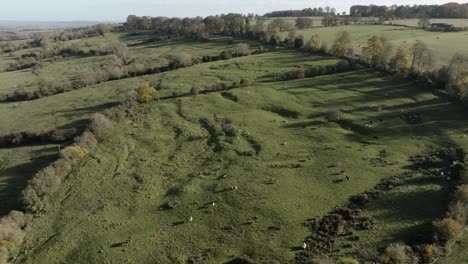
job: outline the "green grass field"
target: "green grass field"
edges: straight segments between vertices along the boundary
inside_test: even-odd
[[[113,136],[75,170],[61,190],[52,196],[46,214],[36,219],[28,233],[27,243],[28,253],[20,260],[26,263],[44,263],[51,258],[64,263],[80,259],[79,263],[102,262],[166,262],[183,263],[191,256],[205,257],[207,263],[223,263],[233,256],[246,255],[257,260],[274,259],[284,262],[290,260],[308,232],[301,224],[308,218],[321,216],[345,204],[350,196],[372,188],[380,179],[404,172],[410,156],[424,153],[427,146],[441,147],[452,137],[459,137],[467,129],[462,115],[455,112],[457,108],[406,82],[390,81],[367,70],[352,73],[286,82],[268,82],[227,92],[165,100],[142,106],[132,120],[119,124]],[[444,194],[436,184],[418,185],[407,184],[396,190],[370,210],[373,215],[403,213],[408,216],[405,221],[387,220],[378,233],[370,232],[375,243],[404,240],[408,231],[416,232],[420,225],[440,215],[442,205],[424,210],[414,210],[422,200],[439,204]],[[398,109],[423,111],[425,121],[418,125],[410,125],[397,118]],[[323,118],[326,111],[339,108],[346,113],[342,123],[330,123]],[[372,166],[369,162],[382,150],[389,152],[388,166]],[[234,137],[225,136],[221,130],[222,118],[230,118],[237,133]],[[352,180],[338,183],[335,169],[329,167],[337,162]],[[367,129],[363,123],[383,117],[384,122]],[[170,211],[159,208],[169,201],[178,205]],[[383,112],[376,112],[377,106],[385,106]],[[118,244],[129,240],[133,241],[126,246]],[[186,222],[191,215],[194,222]]]
[[[15,263],[82,263],[185,263],[190,259],[208,263],[225,263],[237,256],[248,256],[256,261],[275,260],[284,263],[293,260],[304,240],[312,233],[304,224],[309,218],[319,218],[349,203],[349,197],[371,189],[383,179],[410,172],[410,157],[452,145],[468,148],[466,107],[434,95],[427,89],[409,81],[394,79],[369,69],[290,81],[278,81],[275,75],[307,66],[336,64],[339,60],[280,48],[272,48],[266,53],[197,65],[168,72],[108,82],[28,102],[0,103],[0,133],[85,127],[91,115],[124,101],[128,93],[144,83],[159,81],[162,87],[157,93],[164,99],[139,106],[130,117],[116,124],[113,134],[78,164],[57,192],[47,197],[47,209],[36,216],[26,230],[25,242]],[[444,214],[447,194],[446,181],[424,179],[424,174],[405,181],[370,204],[362,214],[379,220],[373,229],[359,232],[360,240],[335,255],[355,255],[358,249],[370,243],[380,246],[399,241],[405,241],[426,230],[428,223]],[[58,145],[39,145],[0,149],[0,215],[19,206],[19,193],[34,173],[56,158]],[[91,46],[114,40],[125,41],[136,60],[161,66],[167,64],[166,55],[186,52],[196,56],[213,55],[237,45],[224,38],[216,38],[209,42],[156,41],[148,34],[112,33],[87,40]],[[406,40],[408,45],[417,38],[436,39],[429,46],[437,50],[442,45],[436,37],[446,40],[465,36],[457,33],[435,33],[390,26],[350,26],[312,29],[302,32],[307,38],[318,32],[329,44],[341,30],[350,30],[357,45],[365,44],[367,37],[379,32],[395,44]],[[76,78],[77,70],[106,61],[106,56],[83,58],[73,57],[45,66],[36,77],[28,70],[0,74],[1,93],[9,93],[17,89],[34,89],[39,76]],[[187,94],[193,85],[203,86],[221,82],[238,81],[243,78],[254,82],[252,86],[193,96]],[[437,56],[439,64],[457,50],[467,52],[459,40],[447,42],[453,48],[441,49]],[[456,264],[466,260],[464,243],[454,248],[454,255],[441,263]],[[421,122],[411,124],[400,118],[399,113],[412,111],[421,113]],[[343,118],[335,122],[327,121],[327,113],[335,110],[343,112]],[[226,118],[231,121],[236,135],[227,135],[223,129]],[[8,55],[3,54],[0,60],[8,61]],[[165,210],[168,203],[174,208]],[[379,158],[383,150],[387,156]],[[257,45],[250,43],[253,51]]]

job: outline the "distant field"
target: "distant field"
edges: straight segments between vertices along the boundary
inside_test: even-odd
[[[457,27],[468,27],[468,19],[435,19],[434,18],[430,19],[431,24],[432,23],[446,23],[451,24]],[[419,19],[398,19],[394,20],[390,20],[385,22],[385,24],[402,25],[408,26],[417,27]]]
[[[455,53],[468,54],[468,32],[463,32],[447,33],[433,32],[396,26],[360,25],[351,25],[349,26],[323,27],[297,31],[298,34],[302,34],[307,42],[314,34],[319,34],[323,42],[326,42],[330,48],[334,41],[342,31],[347,31],[351,33],[355,52],[360,53],[363,47],[367,45],[367,40],[374,35],[380,34],[396,47],[403,45],[409,48],[418,40],[425,42],[433,52],[435,59],[435,63],[437,67],[447,65]],[[288,32],[283,32],[283,36],[287,37]]]

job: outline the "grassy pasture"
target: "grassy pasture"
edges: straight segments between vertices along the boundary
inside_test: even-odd
[[[391,80],[369,71],[356,72],[285,82],[262,81],[253,86],[224,92],[158,101],[141,107],[131,120],[119,124],[113,135],[76,169],[61,189],[49,198],[50,205],[46,214],[36,219],[28,231],[26,247],[29,251],[19,259],[19,263],[45,263],[52,258],[60,262],[76,261],[83,263],[107,261],[125,263],[184,263],[191,256],[203,257],[206,263],[224,263],[234,256],[245,255],[257,260],[276,259],[282,263],[291,259],[309,231],[301,224],[308,218],[321,216],[345,204],[350,196],[371,188],[381,179],[405,172],[409,157],[425,152],[428,146],[440,147],[453,140],[466,147],[468,143],[462,136],[468,128],[460,107],[440,99],[408,82]],[[382,228],[372,233],[376,243],[405,239],[405,231],[417,231],[420,225],[440,215],[440,206],[429,208],[439,202],[444,193],[437,184],[417,185],[407,183],[372,208],[370,213],[376,215],[406,212],[407,220],[382,222]],[[421,111],[424,122],[410,125],[398,117],[399,110]],[[337,123],[325,121],[324,115],[331,109],[339,109],[345,113],[344,119]],[[382,149],[389,153],[387,165],[373,166],[370,162]],[[237,136],[226,136],[221,129],[223,118],[230,118]],[[172,211],[159,209],[168,201],[178,203]],[[426,201],[427,210],[414,210],[417,201]],[[375,124],[371,129],[363,125],[372,119]],[[351,180],[341,182],[346,174]],[[204,66],[200,65],[186,70],[190,71]],[[183,79],[186,73],[181,72],[179,78]],[[193,222],[186,221],[192,215]]]
[[[112,136],[80,163],[58,192],[49,197],[47,211],[35,219],[27,231],[26,241],[17,263],[50,263],[51,258],[58,263],[184,263],[192,256],[204,259],[204,263],[223,263],[235,256],[246,255],[256,260],[275,259],[283,263],[292,259],[310,231],[302,224],[309,218],[320,217],[346,204],[351,196],[370,189],[381,180],[408,171],[409,157],[425,153],[429,147],[444,147],[452,143],[468,148],[466,108],[440,98],[410,82],[392,79],[367,70],[282,82],[275,79],[275,74],[310,65],[336,64],[337,59],[304,54],[284,49],[273,49],[267,53],[198,65],[169,72],[109,82],[28,102],[0,103],[0,132],[34,131],[84,126],[91,115],[125,100],[127,92],[147,82],[160,81],[163,88],[157,92],[164,99],[139,107],[133,117],[118,124]],[[378,245],[401,240],[424,229],[430,221],[443,213],[446,193],[444,183],[408,181],[371,204],[365,215],[380,220],[375,229],[360,233],[361,241],[345,252],[352,254],[367,241]],[[0,149],[0,214],[18,207],[18,195],[28,179],[57,156],[57,146],[47,145]],[[86,40],[92,46],[115,40],[124,41],[137,61],[165,65],[165,55],[185,52],[198,56],[215,54],[236,45],[221,37],[205,43],[156,41],[148,34],[113,33]],[[330,45],[339,31],[346,29],[352,33],[357,45],[363,45],[368,37],[379,32],[395,43],[406,41],[408,45],[418,38],[449,40],[446,44],[466,52],[465,46],[457,46],[463,36],[455,33],[434,33],[391,26],[352,26],[303,30],[306,40],[317,31]],[[77,69],[101,63],[106,57],[72,58],[43,67],[38,76],[77,78]],[[33,90],[38,77],[27,70],[0,74],[2,86],[0,93],[14,91],[14,86]],[[194,96],[186,95],[192,85],[204,86],[218,82],[234,82],[243,78],[257,81],[250,87]],[[421,123],[410,124],[399,118],[399,111],[419,111],[423,118]],[[328,122],[325,117],[330,110],[341,110],[345,117],[337,122]],[[227,137],[222,128],[225,117],[231,120],[237,135]],[[446,264],[465,259],[463,243]],[[384,165],[371,163],[383,149],[388,153]],[[448,56],[449,51],[436,40],[429,46]],[[173,210],[160,210],[167,201],[178,204]],[[372,128],[364,125],[373,120]],[[186,222],[191,215],[194,221]]]
[[[332,58],[325,58],[317,56],[304,56],[298,52],[278,50],[268,53],[229,60],[203,64],[192,67],[170,72],[108,82],[65,93],[30,101],[14,103],[0,103],[0,121],[7,125],[0,127],[0,133],[17,132],[29,130],[34,131],[74,128],[82,128],[87,124],[90,117],[95,113],[110,107],[126,99],[128,92],[135,89],[144,83],[160,80],[163,84],[163,89],[159,91],[159,96],[164,97],[188,93],[193,83],[201,87],[218,82],[229,82],[238,81],[243,78],[260,82],[272,81],[275,73],[291,70],[302,66],[334,64],[339,60]],[[0,175],[0,179],[10,177],[10,174],[18,163],[28,163],[23,158],[2,160],[6,172]],[[20,157],[29,155],[29,148],[15,148],[5,154],[16,151]],[[18,182],[5,181],[5,190],[15,188]],[[4,205],[10,209],[17,208],[17,203],[12,202]],[[27,175],[31,177],[38,167],[33,165]],[[11,196],[12,200],[17,201],[19,197]],[[14,73],[0,73],[6,76]],[[22,72],[15,72],[15,74],[24,73]],[[161,49],[165,49],[164,45]]]
[[[307,42],[315,33],[320,35],[322,42],[326,42],[330,48],[335,40],[342,31],[347,31],[351,33],[355,52],[360,53],[363,47],[367,45],[367,40],[374,35],[379,34],[384,37],[397,48],[402,45],[410,48],[417,40],[425,42],[433,52],[435,59],[435,66],[440,67],[448,64],[452,57],[455,53],[468,54],[468,32],[462,32],[447,33],[439,32],[431,32],[417,29],[395,26],[361,25],[351,25],[349,26],[325,27],[313,28],[305,30],[300,30],[296,33],[303,35]],[[287,37],[288,32],[282,32],[283,37]]]

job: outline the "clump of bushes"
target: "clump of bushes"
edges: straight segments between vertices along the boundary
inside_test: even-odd
[[[17,60],[9,65],[6,70],[9,71],[14,71],[21,70],[34,67],[34,66],[42,64],[42,60],[40,58],[32,57],[24,57],[17,59]]]
[[[336,64],[332,65],[320,66],[314,66],[307,69],[306,70],[302,69],[298,69],[290,71],[285,73],[280,76],[281,80],[292,80],[297,79],[310,78],[322,75],[339,73],[353,70],[354,66],[350,62],[346,61],[341,61]]]
[[[89,151],[85,148],[81,146],[77,145],[73,145],[65,148],[61,151],[61,157],[67,160],[72,161],[76,161],[80,160],[89,154]]]
[[[156,89],[148,84],[143,84],[137,91],[138,95],[137,96],[137,100],[141,103],[146,103],[154,100],[158,98]]]
[[[454,242],[462,240],[464,226],[460,223],[454,219],[448,217],[443,219],[434,221],[433,225],[435,229],[436,237],[439,242],[445,243],[449,242],[454,241]]]
[[[187,53],[183,52],[170,59],[169,66],[172,69],[176,69],[184,67],[187,67],[192,65],[194,61],[193,56]]]
[[[24,236],[23,229],[26,221],[25,217],[23,213],[18,211],[11,211],[9,214],[1,218],[0,219],[0,263],[7,263],[10,253],[14,251],[22,243]]]
[[[396,244],[391,244],[385,248],[384,254],[382,258],[383,262],[384,263],[388,263],[403,264],[408,263],[408,264],[412,263],[416,264],[419,263],[418,257],[415,255],[411,247],[408,246],[400,243],[394,243]]]
[[[97,114],[94,114],[91,120],[89,127],[90,132],[92,132],[97,140],[101,141],[103,140],[111,133],[114,126],[113,122],[104,115],[99,113],[95,113]]]
[[[76,129],[68,129],[66,130],[55,130],[44,132],[31,132],[29,131],[16,133],[0,134],[0,147],[19,146],[23,145],[36,144],[55,143],[59,143],[71,140],[75,137],[76,133]]]

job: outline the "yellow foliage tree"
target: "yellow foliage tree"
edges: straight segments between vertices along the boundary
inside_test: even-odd
[[[334,56],[342,57],[346,55],[351,55],[352,51],[352,47],[351,42],[352,42],[350,33],[346,31],[345,31],[341,33],[341,34],[335,41],[332,47],[331,52]]]
[[[310,40],[310,47],[312,50],[313,51],[319,51],[322,47],[322,41],[320,40],[320,36],[317,34],[314,34]]]
[[[380,35],[376,35],[369,39],[368,40],[368,45],[367,47],[363,47],[363,52],[365,55],[373,65],[377,65],[380,63],[384,50],[384,42],[381,36]]]
[[[391,64],[394,69],[399,76],[403,77],[407,77],[410,71],[411,63],[410,57],[405,47],[402,46],[398,48],[398,49],[391,61]]]
[[[156,89],[152,87],[148,84],[144,84],[139,88],[137,92],[138,94],[137,98],[140,103],[145,103],[153,100],[157,98],[157,93]]]
[[[62,150],[61,154],[63,158],[65,158],[71,160],[79,160],[83,158],[89,154],[89,152],[86,148],[76,145],[71,145],[73,146],[69,146]]]

